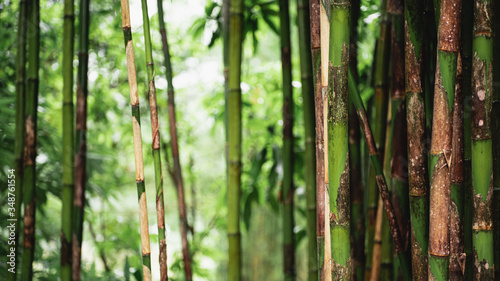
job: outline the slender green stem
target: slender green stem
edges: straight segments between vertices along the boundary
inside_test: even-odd
[[[15,197],[14,206],[15,231],[14,245],[11,246],[14,248],[14,263],[10,265],[11,259],[9,256],[9,263],[7,267],[6,281],[15,281],[17,277],[17,268],[19,253],[19,244],[21,232],[20,230],[21,212],[23,197],[23,185],[24,171],[23,166],[24,162],[25,120],[26,79],[26,49],[27,11],[27,1],[19,1],[19,8],[16,63],[16,118],[15,141],[14,151],[15,159],[15,188],[14,193]]]
[[[134,141],[135,173],[137,186],[139,209],[139,215],[142,257],[143,267],[143,281],[151,281],[151,272],[150,249],[147,206],[144,178],[144,170],[142,148],[141,125],[139,99],[137,89],[137,83],[133,45],[130,19],[129,0],[121,0],[122,24],[127,62],[127,70],[131,103],[132,121]]]
[[[62,164],[62,217],[61,248],[61,281],[67,281],[72,279],[72,236],[73,220],[74,176],[74,120],[73,116],[74,112],[73,97],[73,66],[74,44],[74,0],[64,0],[64,7],[63,40],[63,102],[63,149],[62,153],[63,157]]]
[[[179,206],[180,224],[185,276],[187,281],[191,281],[192,279],[191,257],[187,235],[189,229],[189,225],[187,220],[184,190],[184,184],[179,156],[179,152],[177,130],[174,95],[173,80],[173,74],[171,62],[171,57],[163,15],[163,10],[162,1],[158,0],[158,7],[160,30],[163,45],[164,63],[166,70],[166,76],[168,84],[168,105],[170,136],[170,141],[174,167],[174,174],[175,178],[174,183],[177,187],[177,191]],[[164,226],[159,231],[164,242],[160,241],[160,246],[162,250],[161,265],[166,279],[167,272],[166,263],[166,250],[162,247],[166,247],[165,240],[165,231]],[[163,203],[163,198],[158,197],[157,200],[161,200]]]
[[[89,31],[90,17],[89,12],[90,0],[80,0],[80,12],[79,19],[80,23],[79,54],[78,52],[79,60],[77,81],[76,128],[77,154],[75,160],[75,188],[73,206],[74,218],[72,254],[73,254],[73,281],[79,281],[81,278],[81,250],[83,230],[84,214],[85,198],[86,182],[87,178],[86,173],[86,136],[88,84],[87,71],[88,73],[88,61]]]
[[[307,213],[308,260],[308,281],[317,281],[318,277],[318,270],[316,236],[316,178],[315,127],[315,113],[313,75],[312,55],[310,50],[311,38],[309,11],[309,6],[307,1],[303,0],[299,0],[297,4],[297,15],[298,19],[299,41],[300,59],[303,105],[303,110],[305,133],[305,157],[306,161],[305,165]]]
[[[24,170],[23,191],[24,207],[24,235],[21,280],[25,281],[32,280],[33,276],[33,264],[35,244],[36,201],[35,197],[36,187],[36,156],[37,134],[37,108],[38,104],[39,66],[39,21],[39,9],[40,5],[38,0],[30,0],[28,3],[28,19],[29,23],[27,32],[31,35],[28,40],[28,77],[26,96],[26,110],[25,112],[26,120]]]
[[[241,280],[241,246],[240,223],[241,174],[241,146],[242,142],[241,97],[241,90],[240,86],[241,78],[242,44],[243,20],[243,0],[231,0],[230,5],[229,56],[229,75],[228,82],[229,86],[228,101],[228,123],[227,127],[228,133],[228,193],[227,197],[228,205],[227,225],[228,245],[228,280],[233,280],[237,281]]]

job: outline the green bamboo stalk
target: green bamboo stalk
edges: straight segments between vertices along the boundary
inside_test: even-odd
[[[430,203],[429,248],[429,280],[449,280],[450,247],[450,224],[451,184],[450,171],[452,158],[452,128],[453,118],[452,111],[455,98],[455,86],[460,39],[461,0],[442,0],[438,34],[438,48],[434,96],[432,141],[431,142],[431,161],[432,165],[431,172]]]
[[[62,217],[61,248],[61,281],[67,281],[72,279],[72,244],[73,220],[74,176],[74,123],[73,115],[74,111],[73,96],[73,66],[74,44],[74,0],[64,0],[64,7],[63,40],[63,102],[63,152],[62,169],[63,173],[62,182]]]
[[[320,0],[309,0],[310,8],[311,49],[313,71],[314,91],[315,121],[316,167],[316,244],[317,254],[316,258],[317,264],[317,280],[322,281],[324,280],[323,270],[324,260],[325,218],[325,187],[324,180],[325,176],[324,151],[323,101],[321,79],[321,45],[320,16],[321,4]]]
[[[362,130],[365,136],[366,143],[369,150],[371,162],[375,171],[380,195],[383,201],[385,212],[389,222],[395,250],[397,254],[403,277],[405,281],[411,280],[410,264],[410,260],[402,242],[401,234],[393,205],[391,201],[384,174],[383,173],[381,160],[374,141],[374,137],[371,130],[363,103],[356,87],[351,86],[355,83],[349,83],[349,92],[352,100],[356,107],[357,114],[360,121]],[[349,70],[349,81],[354,81],[351,73]]]
[[[365,268],[364,269],[366,259],[364,251],[365,231],[365,222],[363,206],[363,195],[364,189],[362,181],[360,141],[361,135],[358,119],[354,111],[355,110],[351,100],[349,100],[349,154],[350,176],[351,215],[351,245],[353,264],[353,280],[363,280]],[[354,78],[358,81],[357,60],[358,23],[360,11],[360,0],[351,0],[350,36],[349,63],[350,67],[353,71]]]
[[[155,175],[156,205],[159,237],[158,241],[159,245],[159,260],[161,280],[167,280],[166,252],[165,231],[165,218],[163,188],[163,179],[161,162],[160,143],[160,138],[157,103],[156,95],[154,62],[152,55],[152,48],[147,1],[145,0],[141,0],[142,6],[143,26],[145,42],[146,64],[148,80],[148,96],[149,100],[152,135],[152,145]],[[160,18],[160,27],[165,26],[161,24],[163,20],[163,13],[159,14]],[[186,279],[190,281],[189,277],[186,275]],[[166,70],[171,73],[171,68]],[[169,85],[171,88],[171,83]]]
[[[162,1],[158,0],[158,7],[160,30],[163,45],[164,63],[166,70],[166,76],[168,84],[168,110],[169,116],[170,138],[171,147],[174,169],[175,183],[177,187],[177,192],[179,205],[180,223],[182,246],[185,276],[187,281],[191,281],[192,279],[191,257],[187,235],[189,229],[189,225],[187,219],[184,191],[184,184],[180,162],[179,155],[178,141],[176,119],[174,94],[173,81],[173,75],[171,62],[171,58],[165,25],[163,17],[163,10]],[[160,237],[163,237],[163,242],[160,243],[162,248],[165,244],[165,249],[161,248],[163,253],[161,265],[165,267],[161,270],[165,272],[165,281],[167,277],[166,257],[165,231],[164,224],[160,233]]]
[[[39,5],[39,0],[29,0],[27,9],[28,11],[28,34],[30,35],[28,39],[28,69],[25,113],[26,119],[24,167],[23,194],[24,204],[24,233],[21,280],[25,281],[32,280],[33,276],[33,264],[35,245],[36,197],[35,198],[36,188],[36,156],[37,134],[37,116],[38,96],[39,74],[38,76],[39,66]]]
[[[390,40],[391,20],[387,12],[387,0],[382,0],[380,6],[381,17],[380,24],[380,31],[376,49],[375,58],[374,82],[375,84],[375,117],[374,122],[375,126],[374,135],[376,145],[382,155],[384,155],[384,148],[386,132],[386,123],[389,96],[388,89],[388,79],[390,55]],[[366,277],[371,276],[372,265],[373,261],[373,255],[375,222],[378,199],[378,191],[373,166],[370,169],[368,192],[368,211],[366,219],[367,221],[366,226],[367,232],[365,249],[366,247],[367,257],[365,272]]]
[[[19,258],[19,244],[21,232],[20,230],[21,212],[23,197],[24,160],[25,122],[26,77],[26,49],[27,11],[27,1],[23,0],[19,2],[18,32],[17,37],[16,72],[16,121],[14,155],[15,168],[14,179],[15,183],[14,190],[14,211],[15,227],[14,231],[15,233],[14,244],[10,247],[14,248],[14,253],[15,257],[14,266],[8,265],[7,268],[6,281],[15,281],[17,277],[17,266]]]
[[[282,183],[283,205],[283,256],[284,274],[285,280],[295,280],[296,276],[295,265],[295,247],[293,229],[294,228],[293,203],[294,188],[293,177],[294,158],[293,153],[293,124],[294,120],[293,113],[293,109],[294,105],[293,100],[291,63],[290,34],[290,25],[288,0],[279,0],[280,28],[281,55],[282,65],[283,101],[283,147],[282,151],[283,159],[283,178]]]
[[[492,1],[474,1],[473,57],[472,74],[472,158],[473,212],[473,245],[474,265],[474,280],[491,280],[494,276],[494,258],[492,214],[493,181],[492,168],[493,161],[492,157],[491,118],[493,76],[492,68],[493,46],[493,33],[491,20],[492,10]]]
[[[240,88],[241,76],[242,46],[243,18],[243,0],[231,0],[230,5],[229,56],[229,75],[228,82],[229,86],[228,101],[228,122],[227,126],[228,134],[228,193],[227,197],[228,205],[228,223],[227,227],[228,243],[228,280],[233,280],[237,281],[241,280],[241,245],[240,222],[241,174],[241,149],[242,131],[241,108],[241,86]]]
[[[350,238],[350,198],[349,175],[348,130],[348,74],[349,54],[350,12],[351,4],[350,0],[331,0],[330,5],[330,33],[329,56],[328,108],[327,115],[328,121],[327,125],[328,143],[328,171],[330,188],[329,192],[330,202],[330,225],[332,258],[332,276],[334,280],[345,280],[351,278],[352,272]]]
[[[73,206],[73,221],[74,225],[73,230],[73,239],[72,248],[73,260],[72,267],[73,280],[79,281],[81,278],[81,250],[83,231],[86,181],[87,180],[86,171],[86,135],[88,85],[87,70],[88,72],[88,59],[89,31],[90,17],[89,12],[90,0],[80,0],[80,6],[79,25],[80,29],[79,46],[79,60],[77,81],[76,128],[76,138],[78,151],[75,160],[75,186]]]
[[[423,29],[422,12],[424,7],[422,1],[418,0],[404,0],[405,18],[405,83],[407,118],[408,161],[411,228],[412,273],[414,280],[427,280],[428,272],[428,263],[427,259],[429,211],[428,190],[427,159],[425,143],[426,138],[425,133],[426,123],[423,87],[422,59],[423,43],[422,45],[423,33]]]
[[[136,174],[136,178],[138,197],[141,244],[143,267],[143,281],[151,281],[151,270],[150,249],[148,221],[146,193],[144,179],[144,170],[142,148],[141,125],[139,99],[137,88],[137,83],[135,63],[135,59],[133,49],[132,32],[131,30],[129,0],[121,0],[122,24],[127,62],[127,70],[130,94],[134,143],[134,150]]]
[[[315,114],[313,74],[312,54],[310,49],[311,41],[311,36],[308,0],[298,0],[297,5],[297,16],[299,36],[299,41],[300,61],[302,89],[304,125],[305,129],[305,169],[306,191],[307,217],[308,256],[308,281],[318,281],[318,275],[317,249],[316,240],[316,177],[315,128]]]
[[[223,51],[223,64],[224,68],[223,72],[224,76],[224,97],[225,105],[224,116],[225,140],[225,144],[226,162],[228,155],[228,103],[229,85],[229,45],[230,7],[230,0],[222,0],[222,29]]]

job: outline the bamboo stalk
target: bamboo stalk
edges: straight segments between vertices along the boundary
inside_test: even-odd
[[[357,112],[369,151],[372,164],[376,173],[378,186],[381,197],[383,201],[384,207],[389,223],[391,229],[391,233],[393,237],[394,247],[397,254],[404,280],[406,281],[411,280],[410,263],[408,255],[404,250],[404,246],[402,243],[401,235],[393,205],[392,205],[387,187],[386,181],[382,169],[382,165],[380,156],[375,145],[374,139],[360,95],[355,87],[349,86],[349,93],[356,107]],[[349,80],[354,81],[351,73],[349,70]],[[349,83],[351,86],[353,83]]]
[[[62,215],[61,248],[61,281],[67,281],[72,279],[72,236],[73,220],[74,176],[74,129],[73,114],[74,110],[73,99],[73,66],[74,44],[74,0],[64,0],[64,7],[63,40],[63,64],[62,66],[63,72],[63,149],[62,170],[63,174],[62,179]]]
[[[283,170],[282,192],[283,196],[283,263],[285,280],[295,280],[296,276],[295,263],[295,247],[293,230],[294,226],[294,221],[293,210],[294,204],[293,200],[294,194],[293,170],[294,166],[293,145],[293,125],[294,121],[293,110],[294,105],[293,98],[291,64],[290,33],[289,7],[288,0],[280,0],[279,3],[281,53],[282,68],[283,98]]]
[[[330,229],[332,253],[332,276],[334,280],[343,280],[351,278],[352,270],[352,257],[350,243],[350,198],[349,175],[348,130],[348,76],[349,54],[350,12],[351,4],[350,0],[331,0],[330,5],[330,27],[329,62],[328,105],[327,117],[328,151],[328,173],[330,187],[329,191],[330,205]]]
[[[425,142],[426,136],[425,131],[426,125],[423,87],[422,58],[423,45],[422,41],[423,36],[422,21],[423,2],[418,0],[405,0],[404,4],[405,14],[405,83],[407,118],[408,161],[410,206],[411,224],[411,232],[412,274],[415,280],[426,280],[428,275],[428,261],[427,257],[429,212],[428,189],[427,160]]]
[[[226,161],[227,163],[228,151],[228,110],[229,78],[229,40],[230,12],[230,0],[222,0],[222,29],[223,51],[223,64],[224,68],[223,72],[224,76],[224,93],[225,109],[224,113],[225,135],[225,145]]]
[[[316,236],[316,169],[315,164],[316,158],[315,147],[315,114],[313,74],[312,54],[310,49],[311,41],[311,36],[308,0],[299,0],[297,3],[297,15],[299,35],[299,43],[302,90],[303,104],[303,110],[305,133],[305,169],[306,191],[307,217],[308,255],[308,280],[313,281],[318,281],[318,270]]]
[[[174,174],[175,178],[174,185],[176,183],[179,206],[180,224],[183,256],[184,260],[184,268],[186,279],[188,281],[192,281],[192,275],[191,258],[189,244],[187,237],[189,226],[187,219],[184,191],[184,183],[182,173],[182,169],[180,163],[176,117],[173,81],[173,75],[171,62],[171,58],[163,14],[163,8],[162,1],[158,0],[158,7],[160,30],[163,45],[164,63],[166,70],[166,76],[168,84],[168,110],[169,116],[170,138],[171,148],[174,167]],[[161,267],[161,271],[164,272],[164,278],[162,275],[162,280],[166,280],[167,276],[165,231],[163,222],[163,226],[161,231],[159,230],[161,240],[160,245],[161,252],[160,259]],[[158,198],[157,194],[157,200],[161,199],[161,203],[163,206],[163,198]]]
[[[350,176],[351,215],[351,245],[353,264],[353,280],[363,280],[364,276],[365,264],[366,257],[364,252],[365,230],[365,222],[363,206],[363,195],[364,189],[362,181],[360,140],[361,136],[359,121],[354,111],[355,109],[350,99],[349,102],[349,122],[348,126],[349,132],[349,154]],[[357,84],[358,79],[357,64],[357,59],[358,23],[360,11],[360,0],[351,0],[350,37],[349,60],[349,64]]]
[[[494,145],[493,148],[493,208],[492,212],[493,216],[494,255],[495,271],[495,276],[496,280],[500,280],[500,149],[499,145]],[[494,83],[493,88],[492,117],[492,140],[497,144],[500,142],[500,91],[498,83]],[[500,69],[500,64],[496,63],[493,66],[493,81],[499,81]],[[500,30],[500,20],[493,20],[493,30],[497,35]],[[496,51],[500,45],[500,36],[494,36],[493,47]],[[493,3],[493,13],[498,16],[500,13],[500,6],[498,2]]]
[[[141,125],[140,112],[135,63],[135,59],[133,49],[132,34],[130,20],[129,0],[121,0],[122,25],[124,37],[127,65],[127,70],[131,103],[132,119],[134,142],[134,150],[136,174],[137,190],[138,194],[139,212],[140,231],[143,267],[143,280],[147,281],[151,281],[151,271],[150,248],[146,194],[144,179],[144,170],[142,148]]]
[[[330,8],[329,1],[324,1],[320,0],[320,42],[321,62],[320,66],[321,80],[322,106],[321,110],[323,119],[317,121],[322,122],[323,142],[323,165],[324,179],[322,180],[324,195],[320,200],[324,200],[324,215],[323,219],[324,243],[323,247],[324,251],[322,267],[322,272],[320,276],[321,280],[332,280],[331,255],[331,242],[330,231],[326,231],[329,227],[330,216],[329,191],[328,153],[328,143],[327,122],[328,116],[327,112],[328,108],[328,75],[329,43],[330,31],[329,12]]]
[[[324,281],[324,276],[323,272],[324,262],[325,224],[325,197],[324,172],[325,174],[324,154],[323,101],[321,79],[321,40],[320,15],[321,5],[320,0],[309,0],[310,9],[311,48],[313,70],[314,90],[315,120],[315,125],[316,131],[315,133],[316,151],[316,226],[317,259],[318,281]]]
[[[464,274],[462,270],[465,262],[464,243],[464,199],[465,177],[464,148],[464,103],[463,82],[462,59],[459,53],[457,61],[457,68],[454,103],[452,113],[452,159],[450,169],[451,190],[450,223],[450,280],[465,280]]]
[[[86,183],[87,179],[86,170],[86,155],[87,149],[86,145],[87,121],[87,110],[88,80],[87,76],[88,68],[88,44],[90,17],[89,12],[90,0],[80,0],[80,11],[79,20],[80,24],[79,51],[79,60],[77,81],[76,128],[76,138],[78,151],[75,160],[75,188],[73,206],[74,217],[73,239],[72,248],[73,260],[72,267],[73,280],[79,281],[81,278],[81,249],[83,233],[84,212]]]
[[[452,111],[455,98],[455,86],[460,37],[461,0],[442,0],[438,34],[438,48],[434,96],[432,141],[431,142],[431,161],[432,165],[430,195],[429,256],[429,280],[449,280],[450,245],[450,223],[451,185],[450,170],[452,158],[452,126],[453,118]]]
[[[472,158],[473,212],[473,239],[474,271],[474,280],[491,280],[494,276],[494,266],[492,217],[493,181],[492,166],[493,162],[492,155],[491,123],[492,89],[492,79],[493,33],[491,21],[492,9],[492,1],[474,1],[473,59],[472,72]]]
[[[374,70],[375,96],[374,95],[375,105],[374,136],[376,145],[382,155],[384,155],[384,148],[386,133],[386,123],[389,96],[388,89],[388,79],[390,55],[390,40],[391,20],[387,12],[387,0],[382,0],[380,6],[381,17],[380,24],[380,31],[376,49]],[[373,240],[374,242],[375,221],[377,209],[378,196],[378,191],[373,166],[370,169],[368,192],[368,208],[366,228],[367,230],[366,240],[367,262],[366,260],[365,276],[368,278],[371,274],[373,260],[372,260],[374,248]]]
[[[39,9],[40,5],[38,0],[30,0],[28,3],[28,20],[29,24],[27,30],[30,35],[28,39],[28,71],[27,80],[26,103],[25,111],[26,121],[24,167],[23,192],[24,206],[24,233],[21,280],[25,281],[32,280],[33,276],[33,263],[35,247],[36,197],[36,166],[37,124],[38,90],[39,80],[39,43],[40,39],[39,30]]]
[[[27,1],[23,0],[19,2],[18,32],[17,37],[16,72],[16,116],[14,153],[15,177],[15,188],[14,193],[15,197],[14,206],[14,219],[16,220],[14,232],[15,232],[14,244],[12,246],[16,257],[19,257],[19,243],[21,235],[20,226],[23,195],[24,161],[25,121],[26,79],[26,49],[27,11]],[[18,258],[15,258],[14,271],[10,270],[11,266],[7,266],[6,281],[15,281],[17,277],[17,272]]]
[[[230,5],[229,56],[229,75],[228,82],[229,86],[228,101],[228,124],[227,128],[228,132],[228,193],[227,197],[228,203],[228,227],[227,231],[228,237],[228,280],[241,280],[241,249],[240,218],[241,178],[241,146],[242,132],[241,109],[241,90],[240,86],[241,78],[242,44],[243,18],[243,0],[231,0]]]

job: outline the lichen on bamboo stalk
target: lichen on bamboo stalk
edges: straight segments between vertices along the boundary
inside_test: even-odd
[[[144,178],[144,170],[142,148],[141,125],[139,101],[137,86],[136,72],[131,29],[129,4],[129,0],[121,0],[122,26],[124,38],[127,64],[127,71],[130,95],[132,116],[133,136],[135,164],[135,175],[137,186],[139,209],[139,215],[142,257],[143,267],[143,280],[147,281],[151,281],[151,271],[150,250],[148,218]]]
[[[348,129],[348,76],[349,48],[350,0],[332,0],[330,8],[331,13],[330,18],[329,72],[328,95],[328,123],[327,127],[328,141],[328,162],[330,210],[330,225],[332,256],[332,276],[334,280],[345,280],[351,278],[352,270],[350,239],[350,199],[349,176]]]
[[[492,1],[475,0],[474,5],[473,50],[472,81],[472,149],[473,221],[473,236],[474,280],[488,280],[494,278],[494,257],[492,215],[493,179],[492,166],[493,162],[492,157],[491,120],[493,77],[492,61],[493,54]]]

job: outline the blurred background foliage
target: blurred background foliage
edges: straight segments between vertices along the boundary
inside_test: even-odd
[[[141,262],[130,108],[119,1],[91,1],[91,16],[89,62],[88,178],[82,261],[82,280],[141,280]],[[224,137],[224,95],[221,34],[221,0],[213,1],[194,0],[180,1],[164,1],[168,36],[170,41],[176,93],[181,164],[186,178],[186,197],[189,221],[194,222],[194,235],[190,236],[196,280],[224,280],[227,262]],[[244,58],[242,68],[243,120],[242,228],[243,254],[243,275],[246,280],[278,280],[282,274],[279,184],[282,176],[281,151],[282,122],[281,69],[278,30],[278,6],[275,0],[245,0]],[[37,214],[34,274],[36,280],[56,280],[59,275],[59,258],[61,213],[62,73],[62,1],[41,0],[40,80],[37,173]],[[7,170],[14,166],[13,154],[15,121],[15,66],[18,1],[3,0],[0,4],[0,196],[0,221],[6,222],[7,202]],[[291,1],[293,83],[295,106],[295,176],[297,271],[299,280],[306,279],[305,200],[303,157],[304,151],[302,105],[296,19],[296,1]],[[158,258],[149,108],[146,98],[146,73],[140,1],[132,0],[131,5],[133,38],[142,115],[142,128],[145,171],[153,262]],[[373,94],[370,82],[375,36],[378,32],[378,1],[363,0],[359,27],[358,62],[360,89],[365,100]],[[176,192],[168,174],[164,171],[168,263],[170,280],[183,280],[182,262]],[[149,0],[161,134],[164,143],[168,143],[166,82],[155,1]],[[6,257],[7,228],[1,227],[0,257]],[[158,263],[152,262],[152,274],[159,274]],[[78,44],[76,40],[74,63],[76,74]],[[6,264],[1,262],[0,271],[4,272]]]

